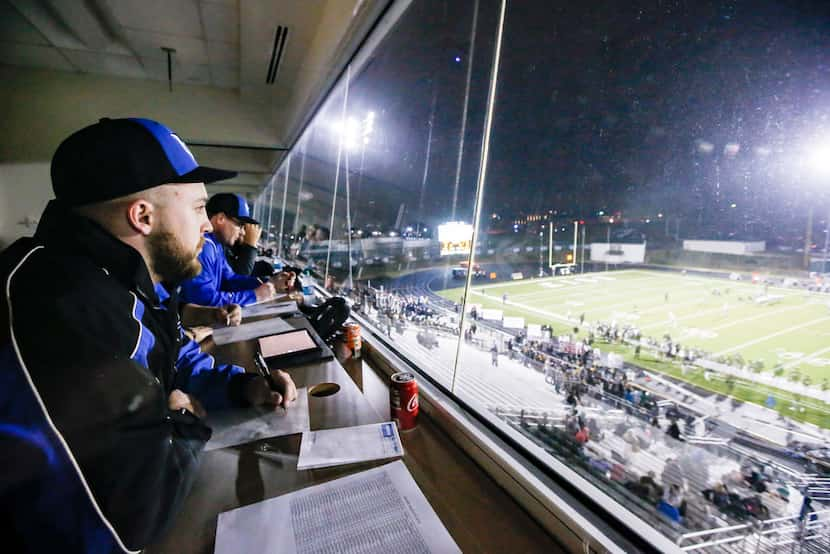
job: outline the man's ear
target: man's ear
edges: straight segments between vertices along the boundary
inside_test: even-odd
[[[129,204],[127,208],[127,217],[130,227],[137,232],[145,236],[150,234],[159,217],[156,206],[146,199],[138,199]]]

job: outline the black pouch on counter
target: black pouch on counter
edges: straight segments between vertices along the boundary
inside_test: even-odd
[[[300,309],[306,316],[311,325],[323,340],[327,342],[332,339],[337,332],[348,318],[350,314],[350,310],[343,297],[334,297],[326,300],[323,304],[313,307],[309,307],[301,306]]]
[[[188,439],[196,439],[206,442],[212,437],[212,429],[203,423],[201,419],[184,408],[177,410],[169,410],[168,412],[177,436]]]

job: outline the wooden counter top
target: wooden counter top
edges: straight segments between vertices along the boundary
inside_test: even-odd
[[[434,424],[422,414],[417,429],[401,434],[405,452],[403,460],[439,517],[463,552],[561,552],[561,546]],[[214,544],[217,518],[219,513],[388,463],[384,461],[302,471],[296,471],[301,435],[297,434],[204,453],[194,485],[171,529],[145,553],[212,553]],[[309,395],[310,426],[312,430],[358,425],[389,420],[388,389],[383,379],[360,360],[348,360],[345,370],[337,360],[288,369],[298,387],[330,382],[340,384],[340,392],[328,397],[318,398]],[[231,362],[253,371],[253,341],[215,348],[208,339],[205,348],[221,362]],[[275,537],[275,551],[279,551],[279,537]]]

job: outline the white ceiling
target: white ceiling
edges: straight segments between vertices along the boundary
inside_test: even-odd
[[[141,79],[167,80],[167,56],[162,47],[175,48],[172,60],[172,82],[204,85],[240,90],[244,99],[276,103],[284,102],[293,82],[303,65],[303,56],[309,49],[326,4],[323,0],[0,0],[0,64]],[[271,56],[276,25],[289,27],[289,35],[283,59],[275,84],[267,85],[265,80]]]
[[[344,29],[332,28],[332,13],[345,11],[353,16],[366,0],[0,0],[0,65],[6,65],[135,79],[168,81],[167,55],[161,47],[175,48],[172,58],[172,87],[179,83],[209,86],[238,91],[240,101],[282,109],[291,103],[296,82],[310,75],[325,75],[325,65],[335,58],[312,54],[318,32],[340,37],[349,22],[341,19]],[[202,164],[240,170],[239,178],[221,184],[222,189],[253,193],[266,181],[281,153],[275,150],[249,150],[233,148],[193,147],[194,153]],[[275,32],[278,25],[288,28],[288,37],[275,83],[267,84],[266,79],[274,45]],[[334,41],[328,48],[337,48]]]

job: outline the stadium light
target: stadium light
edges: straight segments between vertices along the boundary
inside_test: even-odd
[[[370,138],[374,131],[375,121],[376,116],[374,111],[368,111],[362,122],[353,117],[349,117],[344,120],[338,120],[333,125],[335,136],[343,141],[343,146],[348,150],[352,152],[357,151],[361,146],[365,147],[370,142]]]
[[[806,155],[805,164],[807,168],[813,175],[823,177],[830,176],[830,138],[824,141],[815,143],[807,148]]]
[[[807,144],[803,150],[802,164],[811,177],[818,180],[830,179],[830,137],[826,137]],[[810,264],[814,202],[808,203],[807,226],[805,232],[805,241],[803,257],[803,267],[809,270]],[[827,273],[827,258],[830,251],[830,213],[828,215],[825,225],[825,237],[824,254],[822,262],[822,273]]]

